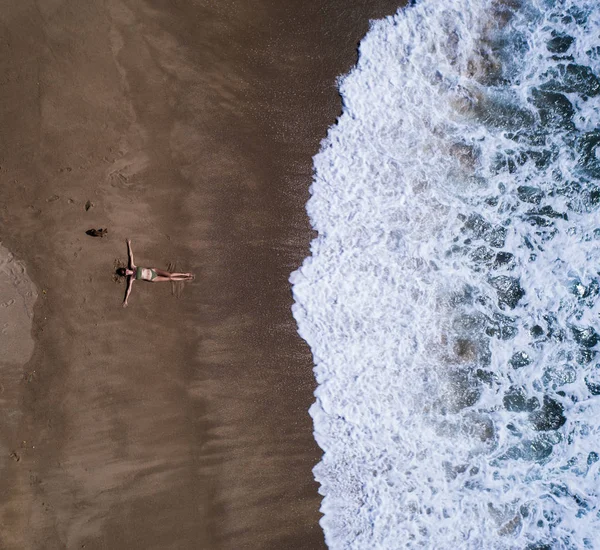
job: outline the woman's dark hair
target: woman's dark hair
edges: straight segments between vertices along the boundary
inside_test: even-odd
[[[116,270],[117,275],[122,276],[126,276],[126,269],[122,267],[121,267]]]

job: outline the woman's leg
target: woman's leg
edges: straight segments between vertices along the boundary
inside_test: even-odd
[[[164,282],[173,280],[169,277],[166,277],[158,275],[150,282]]]
[[[169,281],[173,282],[184,281],[189,281],[194,279],[194,276],[191,274],[180,278],[168,276],[169,277],[158,275],[151,281],[154,282],[165,282]]]
[[[161,269],[153,268],[157,275],[161,277],[165,277],[171,280],[188,280],[193,278],[193,274],[189,273],[169,272]]]

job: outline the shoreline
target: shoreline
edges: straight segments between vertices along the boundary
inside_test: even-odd
[[[34,354],[18,375],[35,370],[36,378],[19,386],[22,421],[1,445],[12,448],[28,441],[18,461],[0,463],[3,494],[8,495],[0,511],[6,529],[0,536],[0,545],[7,548],[235,548],[324,548],[319,519],[320,498],[311,470],[320,457],[308,411],[315,387],[310,350],[297,334],[288,279],[306,256],[313,233],[304,210],[312,172],[312,156],[341,109],[335,83],[356,61],[356,45],[368,29],[368,20],[396,12],[398,2],[382,1],[369,6],[336,2],[317,7],[264,1],[231,9],[182,6],[157,7],[145,2],[113,0],[103,7],[54,5],[37,9],[33,3],[15,3],[6,15],[8,53],[0,112],[2,127],[0,239],[23,264],[40,293],[34,309]],[[135,285],[127,310],[120,307],[124,287],[112,281],[112,262],[126,258],[125,238],[130,237],[137,263],[196,272],[196,282],[176,290],[167,285]],[[90,227],[108,227],[108,238],[94,239],[84,234]]]

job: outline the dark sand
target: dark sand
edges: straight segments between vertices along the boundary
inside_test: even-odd
[[[399,0],[288,1],[284,0],[104,0],[1,0],[0,9],[0,241],[19,260],[2,271],[24,265],[39,294],[33,317],[34,350],[30,360],[26,298],[9,328],[23,334],[21,364],[10,354],[0,359],[0,401],[3,417],[0,433],[0,549],[316,549],[325,546],[318,522],[320,500],[311,470],[320,457],[308,412],[314,388],[310,351],[296,333],[288,276],[305,258],[312,235],[304,209],[312,172],[311,158],[341,109],[334,80],[356,61],[356,44],[368,29],[368,20],[395,12]],[[114,260],[126,258],[125,238],[131,238],[137,264],[195,272],[196,280],[180,289],[164,284],[135,283],[128,310],[120,308],[124,287],[112,281]],[[0,303],[28,284],[13,288],[2,278]],[[87,237],[86,229],[108,227],[108,238]]]

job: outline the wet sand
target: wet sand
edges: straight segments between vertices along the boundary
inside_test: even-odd
[[[177,1],[109,0],[105,2],[3,0],[0,15],[0,241],[27,273],[0,272],[0,303],[12,299],[16,281],[28,288],[27,275],[39,294],[32,313],[11,317],[11,339],[19,328],[21,352],[0,359],[1,405],[6,419],[0,432],[0,549],[315,549],[325,546],[318,521],[320,500],[311,470],[320,457],[308,412],[314,388],[310,351],[296,333],[288,277],[307,254],[312,234],[304,209],[311,178],[311,158],[341,108],[334,81],[356,61],[356,44],[367,30],[369,19],[394,13],[399,1]],[[185,285],[135,283],[127,310],[121,307],[125,285],[113,281],[115,263],[126,259],[125,239],[131,237],[136,264],[196,272],[196,281]],[[106,238],[87,237],[86,229],[108,227]],[[36,342],[30,360],[29,338]],[[3,349],[10,342],[1,334]]]

